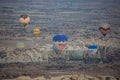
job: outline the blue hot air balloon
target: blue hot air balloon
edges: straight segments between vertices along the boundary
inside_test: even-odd
[[[64,49],[67,43],[68,39],[68,37],[64,34],[56,34],[52,39],[53,43],[54,41],[55,46],[58,50],[58,53],[61,54],[63,49]]]
[[[88,46],[87,47],[89,52],[93,54],[95,54],[96,53],[98,48],[97,47],[96,45],[90,45]]]

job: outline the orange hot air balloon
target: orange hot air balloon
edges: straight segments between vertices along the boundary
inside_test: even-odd
[[[40,29],[39,28],[35,28],[33,31],[33,34],[36,36],[40,35]]]
[[[19,21],[22,25],[24,28],[25,28],[30,21],[30,17],[27,15],[21,15],[19,19]]]
[[[63,49],[66,47],[68,38],[67,37],[66,35],[62,34],[58,34],[54,36],[52,40],[53,41],[55,45],[58,50],[58,53],[61,54]]]
[[[110,29],[111,25],[110,25],[106,23],[107,24],[101,24],[99,28],[99,30],[105,38],[105,36],[106,36]]]

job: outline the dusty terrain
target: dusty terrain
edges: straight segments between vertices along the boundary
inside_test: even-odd
[[[41,76],[48,77],[55,77],[59,76],[58,77],[62,76],[62,77],[66,75],[83,75],[85,74],[87,76],[92,76],[97,78],[101,76],[101,77],[106,76],[110,76],[116,78],[120,78],[120,67],[119,69],[120,65],[120,62],[116,62],[107,64],[83,64],[80,62],[71,62],[69,61],[63,64],[64,63],[52,63],[48,62],[38,63],[17,63],[1,64],[0,67],[0,79],[5,79],[16,78],[22,76],[30,76],[32,78],[41,77],[39,76],[43,77]],[[61,79],[57,79],[55,80],[59,80]],[[40,80],[39,78],[38,80]],[[113,80],[112,78],[111,80]]]
[[[48,78],[52,80],[65,80],[77,80],[78,77],[81,80],[120,80],[120,37],[120,9],[119,5],[120,1],[118,0],[90,0],[92,1],[86,0],[0,0],[0,80],[41,80],[45,80]],[[66,47],[63,51],[61,56],[65,59],[64,60],[58,59],[52,59],[57,56],[58,56],[52,48],[53,44],[51,40],[53,36],[58,33],[63,33],[67,35],[69,39]],[[96,59],[89,58],[88,63],[84,63],[83,55],[87,53],[87,46],[92,44],[96,44],[99,48],[96,55],[93,55],[99,60],[96,64]],[[101,23],[109,23],[111,26],[110,32],[106,35],[105,40],[98,29]],[[25,33],[25,30],[19,22],[19,17],[23,14],[28,14],[31,20],[28,24]],[[111,52],[115,53],[116,57],[110,61],[106,59],[102,61],[101,56],[103,53],[108,54]],[[40,28],[41,34],[36,39],[34,36],[32,31],[36,27]],[[16,42],[22,42],[25,44],[25,48],[22,50],[16,50]]]

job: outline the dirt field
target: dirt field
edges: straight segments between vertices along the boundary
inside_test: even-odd
[[[32,78],[41,77],[39,76],[49,77],[49,76],[53,77],[65,75],[73,75],[78,74],[76,75],[82,74],[94,76],[96,77],[100,75],[105,76],[112,76],[116,78],[120,78],[120,67],[119,69],[120,65],[120,62],[111,63],[107,64],[83,64],[80,62],[69,62],[71,61],[64,63],[52,63],[48,62],[38,63],[14,63],[4,64],[0,64],[0,79],[11,79],[16,78],[22,76],[28,76]]]

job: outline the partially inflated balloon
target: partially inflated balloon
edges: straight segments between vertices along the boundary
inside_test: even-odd
[[[54,36],[52,40],[57,48],[58,49],[58,53],[61,54],[63,49],[66,47],[67,41],[68,39],[66,35],[62,34],[58,34]]]
[[[56,54],[57,52],[58,54],[58,48],[54,45],[53,44],[52,48]]]
[[[21,15],[19,19],[20,23],[24,26],[22,27],[26,27],[27,25],[30,21],[30,17],[27,15]]]
[[[35,28],[33,31],[33,34],[36,36],[40,35],[40,29],[39,28]]]
[[[24,48],[24,43],[22,42],[17,42],[16,45],[16,49],[20,50]]]
[[[114,52],[111,52],[107,54],[107,58],[112,59],[114,59],[116,55],[115,54]]]
[[[101,35],[106,36],[109,31],[111,26],[108,24],[101,24],[99,28],[99,31],[103,34]]]

